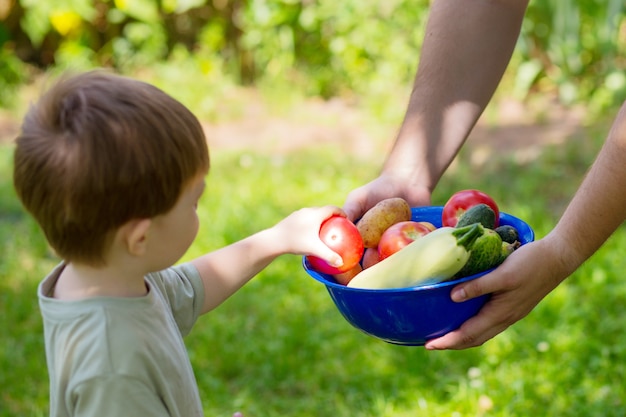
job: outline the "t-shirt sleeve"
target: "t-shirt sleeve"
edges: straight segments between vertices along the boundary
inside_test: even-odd
[[[185,336],[189,333],[201,313],[204,301],[204,285],[196,268],[190,263],[184,263],[159,272],[150,274],[148,278],[157,288],[169,305],[175,320],[182,335]]]
[[[159,417],[169,417],[170,413],[164,404],[154,391],[138,380],[130,377],[108,376],[98,377],[82,383],[68,394],[67,400],[67,408],[71,416],[80,417],[122,417],[126,416]]]

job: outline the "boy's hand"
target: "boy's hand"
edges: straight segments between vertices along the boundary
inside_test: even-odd
[[[299,255],[312,255],[322,259],[327,262],[332,266],[339,267],[343,265],[343,261],[340,255],[333,251],[321,240],[319,235],[322,223],[329,218],[333,216],[340,216],[345,217],[346,215],[339,207],[327,205],[329,206],[314,208],[303,208],[293,213],[274,226],[275,232],[279,234],[277,241],[286,246],[284,252]]]

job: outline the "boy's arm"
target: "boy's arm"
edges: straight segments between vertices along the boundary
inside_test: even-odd
[[[319,257],[331,263],[341,262],[341,258],[319,239],[319,231],[323,221],[334,215],[343,215],[343,211],[333,205],[320,208],[310,208],[298,210],[271,228],[266,229],[230,245],[190,261],[197,269],[205,286],[205,297],[203,305],[202,314],[206,313],[219,305],[265,268],[280,255],[287,254],[306,255],[311,254]]]

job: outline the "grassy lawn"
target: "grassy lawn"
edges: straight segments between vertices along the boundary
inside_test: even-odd
[[[622,331],[626,309],[626,288],[622,276],[626,266],[626,234],[620,229],[595,256],[547,298],[530,315],[482,347],[460,352],[427,352],[423,348],[396,346],[377,341],[352,328],[340,315],[323,287],[305,274],[297,257],[282,257],[227,302],[200,320],[187,342],[207,416],[229,417],[238,409],[247,417],[310,416],[360,417],[469,416],[622,416],[626,414],[626,333]],[[199,210],[203,226],[186,259],[222,246],[270,225],[299,207],[326,204],[341,205],[347,192],[373,178],[380,166],[380,160],[357,160],[333,151],[331,145],[311,151],[303,151],[283,157],[250,153],[213,152],[213,165]],[[11,185],[11,147],[0,145],[0,372],[0,416],[46,416],[48,385],[41,326],[35,286],[57,261],[48,251],[44,238],[16,200]],[[513,162],[513,155],[503,155],[481,167],[471,166],[467,153],[462,153],[454,170],[447,173],[434,196],[434,202],[441,205],[453,191],[470,187],[482,189],[497,198],[502,210],[522,217],[534,227],[538,237],[544,236],[556,221],[603,140],[606,128],[583,141],[548,150],[524,166]]]

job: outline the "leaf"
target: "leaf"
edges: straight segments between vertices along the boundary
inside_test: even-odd
[[[175,13],[180,14],[184,13],[193,8],[199,7],[206,3],[204,0],[162,0],[162,6],[163,10],[167,13]]]
[[[543,70],[541,63],[537,60],[532,60],[522,62],[519,66],[516,74],[515,83],[515,88],[516,94],[523,97],[527,94],[534,83]]]
[[[150,0],[114,0],[115,7],[127,15],[132,17],[140,21],[152,23],[158,22],[160,19],[157,3]]]
[[[70,32],[74,31],[80,27],[82,20],[81,16],[77,13],[72,11],[64,10],[66,11],[56,11],[52,12],[49,19],[53,28],[59,33],[64,36],[67,36]]]

